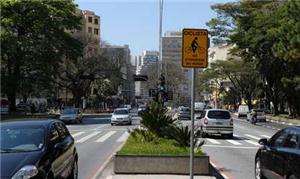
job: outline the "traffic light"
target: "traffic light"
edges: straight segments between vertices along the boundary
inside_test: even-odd
[[[165,83],[165,78],[162,74],[161,77],[159,79],[159,92],[164,92],[165,93],[166,92]]]

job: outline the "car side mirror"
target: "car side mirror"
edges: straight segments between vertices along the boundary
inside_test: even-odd
[[[268,140],[265,138],[260,139],[258,142],[260,145],[267,145],[268,144]]]

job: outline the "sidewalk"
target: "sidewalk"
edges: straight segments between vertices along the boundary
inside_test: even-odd
[[[149,175],[143,174],[114,174],[113,167],[113,161],[111,160],[100,174],[94,179],[186,179],[190,178],[189,175],[169,175],[163,174],[165,175],[153,174]],[[216,177],[212,176],[194,176],[195,179],[216,179]]]

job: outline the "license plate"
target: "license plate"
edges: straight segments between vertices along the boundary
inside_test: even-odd
[[[224,124],[221,122],[216,122],[215,124],[220,125]]]

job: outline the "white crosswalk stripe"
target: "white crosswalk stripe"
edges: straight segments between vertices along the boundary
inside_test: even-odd
[[[256,142],[250,140],[246,140],[244,141],[253,145],[260,146],[258,145],[261,145]]]
[[[109,131],[109,132],[102,136],[97,140],[94,142],[103,142],[113,135],[114,133],[115,135],[116,131]]]
[[[126,132],[116,141],[118,142],[122,142],[126,141],[127,137],[129,136],[128,132]]]
[[[99,134],[101,132],[94,132],[82,138],[75,142],[78,143],[82,143],[95,136]]]
[[[242,144],[234,140],[225,140],[228,142],[234,145],[242,145]]]
[[[221,143],[214,139],[211,139],[207,138],[206,140],[213,144],[221,144]]]
[[[272,136],[264,135],[259,135],[266,138],[270,138]]]
[[[74,134],[71,134],[74,138],[85,133],[86,132],[78,132]]]
[[[248,134],[245,134],[245,136],[258,140],[261,138]]]

